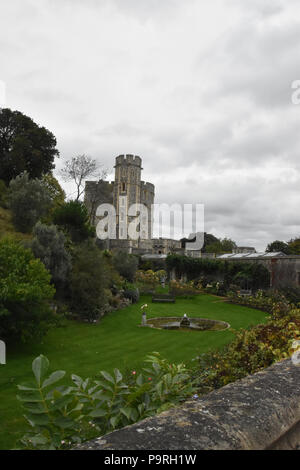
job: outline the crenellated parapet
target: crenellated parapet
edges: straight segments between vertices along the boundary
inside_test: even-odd
[[[142,163],[142,159],[138,156],[135,156],[131,154],[123,154],[116,157],[115,164],[115,168],[120,165],[129,165],[136,166],[142,169],[141,167]]]

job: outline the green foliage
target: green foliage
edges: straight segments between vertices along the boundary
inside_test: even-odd
[[[293,239],[291,239],[288,243],[289,254],[294,255],[300,255],[300,237]]]
[[[206,245],[205,252],[210,253],[232,253],[233,249],[237,247],[236,243],[232,240],[227,238],[222,239],[224,240],[221,239],[217,241],[210,243]]]
[[[201,291],[199,287],[195,285],[192,281],[188,282],[178,281],[174,280],[169,282],[169,291],[173,296],[180,297],[188,298],[197,294],[201,293]]]
[[[66,283],[71,267],[71,257],[65,246],[65,237],[63,233],[59,231],[56,226],[52,225],[49,226],[38,222],[35,226],[33,230],[34,237],[31,243],[31,248],[36,258],[39,258],[50,272],[52,276],[53,283],[57,286],[61,286]]]
[[[123,278],[129,282],[133,282],[135,277],[138,265],[138,259],[136,256],[129,254],[125,251],[119,251],[114,253],[112,263],[113,261],[113,265],[117,271]]]
[[[235,333],[235,340],[227,346],[224,350],[207,354],[200,356],[199,361],[198,369],[196,373],[198,376],[198,385],[200,393],[206,393],[211,390],[221,387],[229,383],[255,373],[269,366],[275,362],[290,357],[292,344],[295,340],[299,340],[300,336],[300,310],[290,310],[287,314],[279,318],[277,317],[270,319],[268,323],[263,325],[258,325],[249,330],[242,330]]]
[[[277,240],[267,245],[266,252],[281,252],[287,254],[289,254],[289,248],[287,243],[282,241]]]
[[[73,242],[80,242],[85,240],[95,235],[95,230],[89,223],[88,211],[83,203],[79,201],[68,201],[63,204],[55,210],[53,214],[53,218],[54,224],[62,227],[67,233],[71,238]]]
[[[246,295],[248,296],[241,295],[237,292],[228,292],[228,299],[233,303],[259,309],[260,310],[267,312],[271,314],[275,317],[281,317],[287,314],[287,313],[294,305],[288,301],[282,292],[278,291],[272,291],[266,292],[259,290],[253,295]]]
[[[281,251],[287,255],[300,255],[300,237],[295,237],[297,238],[292,239],[287,242],[279,241],[277,240],[273,242],[268,245],[266,251],[269,252],[277,252]]]
[[[133,423],[164,410],[191,395],[194,389],[189,380],[189,372],[184,364],[175,365],[161,358],[158,353],[154,353],[146,358],[146,367],[139,373],[133,370],[126,383],[122,374],[117,368],[112,375],[105,371],[101,371],[97,379],[83,379],[75,374],[71,376],[73,384],[58,387],[50,388],[65,376],[65,371],[57,371],[48,376],[49,361],[45,356],[39,356],[33,362],[32,367],[36,383],[18,385],[19,393],[18,398],[22,403],[25,410],[25,417],[32,429],[21,439],[21,444],[24,448],[37,450],[70,448],[72,445],[96,436]]]
[[[30,118],[20,112],[7,109],[0,109],[0,177],[7,185],[13,179],[26,170],[31,178],[40,178],[43,174],[51,171],[54,167],[54,159],[60,154],[56,148],[56,140],[53,134],[45,128],[38,125]]]
[[[73,254],[71,280],[71,305],[72,311],[77,313],[81,317],[91,320],[98,318],[102,311],[106,301],[105,289],[109,281],[106,275],[105,263],[100,250],[92,243],[88,241],[74,248]]]
[[[250,262],[252,263],[233,261],[227,262],[227,261],[215,259],[197,259],[189,257],[177,255],[169,255],[166,260],[167,267],[169,274],[174,268],[178,279],[179,278],[186,274],[189,280],[200,280],[205,276],[207,282],[218,280],[223,280],[227,287],[228,285],[237,283],[244,289],[246,285],[254,290],[261,288],[265,288],[269,287],[270,282],[268,270],[262,264]]]
[[[46,215],[51,205],[51,199],[48,192],[39,179],[29,179],[29,174],[25,171],[10,182],[9,205],[12,212],[14,225],[18,231],[30,233],[33,227],[42,216]]]
[[[8,239],[2,239],[0,242],[0,337],[9,340],[16,340],[21,339],[25,342],[34,338],[36,340],[44,335],[53,321],[53,316],[49,308],[48,301],[52,299],[55,291],[50,284],[50,275],[41,261],[37,259],[35,259],[31,251],[22,247],[18,242]]]
[[[294,287],[286,287],[280,289],[280,293],[284,295],[284,296],[288,301],[296,306],[299,306],[300,308],[300,288]]]
[[[137,288],[126,288],[124,291],[123,296],[128,299],[130,299],[132,303],[137,303],[139,300],[140,296],[139,289]]]
[[[65,199],[66,195],[64,191],[60,185],[58,181],[53,175],[52,173],[47,173],[42,176],[41,181],[46,190],[50,197],[51,201],[51,208],[49,212],[46,217],[43,217],[43,222],[51,224],[53,220],[53,214],[55,210],[59,207],[64,204]]]
[[[139,288],[142,293],[154,293],[156,288],[158,287],[160,283],[161,276],[162,271],[155,272],[151,269],[146,271],[140,270],[137,271],[135,276],[135,280]]]

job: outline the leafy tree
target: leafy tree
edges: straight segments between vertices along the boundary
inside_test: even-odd
[[[72,310],[82,317],[87,318],[90,320],[97,318],[106,302],[105,288],[107,287],[108,281],[106,276],[105,265],[101,252],[96,246],[89,241],[75,247],[72,261],[73,265],[71,277],[71,302]]]
[[[124,251],[119,251],[114,254],[113,259],[113,264],[115,268],[122,277],[129,282],[133,282],[135,277],[138,266],[138,258],[135,256],[128,253]]]
[[[53,206],[58,206],[64,203],[65,198],[66,196],[64,191],[60,185],[58,181],[53,175],[52,173],[48,173],[44,175],[43,175],[41,179],[42,184],[43,184],[50,196]]]
[[[221,240],[222,251],[226,253],[232,253],[234,249],[238,248],[236,242],[229,238],[223,238],[225,239]]]
[[[2,239],[0,242],[0,337],[6,340],[21,340],[25,342],[41,338],[48,330],[54,319],[54,317],[49,307],[49,302],[53,297],[55,291],[54,287],[50,285],[50,275],[41,261],[34,258],[33,253],[14,240],[8,239]]]
[[[204,242],[203,247],[201,251],[203,252],[207,252],[209,246],[215,243],[218,243],[220,240],[212,234],[206,233],[205,231],[204,236]]]
[[[266,252],[282,252],[286,254],[289,254],[290,251],[287,242],[277,240],[267,245]]]
[[[80,197],[84,191],[84,182],[87,178],[92,177],[99,179],[105,179],[106,175],[106,171],[98,164],[96,160],[90,157],[83,154],[72,158],[71,160],[66,161],[65,166],[60,172],[62,177],[65,181],[74,181],[76,188],[77,193],[76,200],[78,201]]]
[[[46,215],[51,205],[51,198],[47,190],[40,180],[36,179],[29,179],[28,173],[24,172],[10,182],[9,206],[12,212],[13,218],[13,222],[17,230],[24,232],[30,232],[35,224],[42,216]]]
[[[222,244],[220,240],[219,241],[212,243],[206,246],[206,250],[204,250],[208,253],[223,253]]]
[[[34,238],[31,244],[31,248],[36,258],[41,260],[52,275],[52,279],[56,287],[62,286],[66,283],[71,267],[71,257],[65,246],[65,237],[63,233],[59,231],[55,225],[51,225],[49,226],[38,222],[33,229]]]
[[[293,255],[300,255],[300,237],[293,239],[291,239],[288,243],[288,245],[289,253]]]
[[[58,225],[63,227],[65,231],[69,234],[74,242],[80,242],[85,240],[90,237],[94,236],[96,230],[89,223],[89,218],[87,209],[85,205],[80,201],[74,200],[76,201],[69,201],[63,204],[54,211],[53,216],[54,225]]]
[[[29,117],[18,111],[14,111],[7,109],[0,109],[0,179],[4,180],[7,185],[22,172],[27,171],[31,178],[40,178],[43,174],[51,171],[54,167],[54,159],[60,154],[56,148],[56,140],[53,134],[44,127],[39,126]]]

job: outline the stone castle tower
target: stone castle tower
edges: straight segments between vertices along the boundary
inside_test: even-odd
[[[128,216],[128,208],[133,204],[142,204],[146,206],[148,210],[148,233],[141,233],[141,239],[148,239],[150,243],[152,236],[153,224],[151,207],[154,202],[154,195],[155,189],[153,184],[147,182],[141,181],[142,161],[140,157],[129,154],[116,156],[115,165],[115,182],[98,181],[87,181],[85,188],[85,203],[89,211],[92,222],[96,225],[97,221],[95,215],[96,210],[99,205],[105,203],[109,203],[113,204],[116,210],[117,218],[117,237],[120,243],[116,243],[123,247],[127,243],[126,235],[123,231],[122,225],[125,221],[130,222],[131,217]],[[134,245],[139,243],[132,242]]]

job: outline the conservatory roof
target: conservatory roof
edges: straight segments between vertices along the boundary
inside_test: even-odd
[[[287,256],[284,253],[280,252],[259,252],[255,253],[251,252],[252,253],[239,253],[235,254],[229,253],[218,256],[216,257],[219,259],[243,259],[248,258],[246,259],[253,258],[270,258],[283,257]]]

